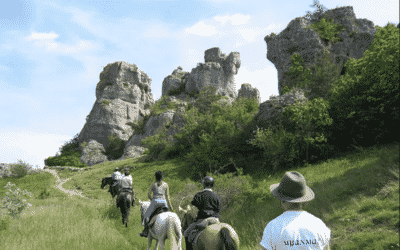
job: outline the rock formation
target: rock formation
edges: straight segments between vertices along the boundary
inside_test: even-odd
[[[238,98],[244,97],[247,98],[252,98],[257,100],[259,105],[261,101],[260,93],[258,89],[256,88],[251,87],[251,86],[249,83],[245,83],[241,85],[241,87],[238,92]]]
[[[108,144],[108,138],[113,132],[120,139],[126,142],[133,133],[132,128],[126,124],[140,118],[144,115],[149,114],[149,107],[155,103],[151,92],[151,79],[134,64],[130,64],[123,62],[115,62],[107,65],[100,74],[100,80],[96,88],[96,101],[90,113],[87,118],[87,121],[80,133],[78,139],[80,144],[84,141],[94,140],[101,143],[106,148]]]
[[[278,90],[281,95],[283,88],[287,84],[283,78],[284,73],[289,71],[291,64],[290,57],[295,53],[299,53],[304,61],[306,68],[310,68],[309,66],[313,63],[315,59],[321,57],[324,49],[327,49],[330,54],[334,59],[335,65],[342,69],[346,62],[351,58],[360,59],[368,48],[372,42],[376,29],[372,21],[365,19],[356,19],[352,6],[329,9],[322,15],[315,16],[314,18],[308,19],[304,17],[294,18],[282,32],[277,35],[273,34],[267,35],[264,39],[268,46],[267,59],[271,61],[275,66],[278,72]],[[323,37],[321,32],[307,27],[320,21],[322,17],[332,18],[339,30],[335,36],[339,40],[336,42],[329,42]]]
[[[87,164],[88,166],[92,166],[103,162],[108,160],[105,154],[104,146],[95,140],[89,140],[89,144],[85,142],[81,144],[82,156],[81,155],[80,161]]]
[[[199,63],[197,67],[191,70],[191,72],[188,76],[185,91],[188,93],[200,92],[203,88],[211,86],[215,87],[219,95],[228,97],[230,104],[237,96],[234,79],[234,75],[237,74],[241,64],[240,57],[240,53],[236,52],[232,52],[227,56],[221,52],[218,47],[214,47],[205,51],[205,63]]]
[[[113,132],[122,140],[126,142],[123,156],[119,160],[140,157],[146,149],[142,143],[143,139],[155,135],[159,129],[167,127],[167,136],[172,136],[180,131],[186,124],[183,114],[186,110],[188,103],[194,104],[196,99],[188,94],[200,93],[203,88],[211,86],[216,87],[216,93],[224,97],[219,102],[223,105],[230,105],[238,97],[256,98],[260,104],[260,93],[256,88],[252,88],[250,84],[243,84],[238,95],[235,90],[234,75],[238,73],[240,65],[240,53],[232,52],[227,56],[221,52],[219,48],[215,47],[205,51],[205,63],[201,63],[189,73],[185,71],[180,66],[164,79],[162,85],[162,99],[153,102],[150,85],[151,79],[144,73],[137,69],[136,65],[123,62],[108,64],[100,75],[100,81],[97,86],[96,93],[96,102],[88,118],[87,122],[79,135],[80,146],[84,142],[89,142],[86,149],[83,149],[81,160],[90,166],[108,160],[104,153],[104,149],[107,145],[107,139]],[[149,116],[144,128],[144,132],[134,131],[129,124],[136,123],[145,116]],[[160,103],[160,108],[150,114],[150,107]],[[171,143],[175,143],[176,139],[170,139]],[[93,155],[88,155],[91,150]]]

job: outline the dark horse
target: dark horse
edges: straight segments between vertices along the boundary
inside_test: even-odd
[[[110,189],[112,197],[113,199],[117,194],[118,196],[120,192],[119,187],[118,187],[114,189],[112,186],[113,182],[112,177],[106,177],[102,178],[101,190],[102,188],[103,190],[105,186],[108,185],[110,186]]]
[[[132,189],[122,189],[117,198],[117,207],[119,207],[122,215],[122,222],[127,228],[127,224],[129,223],[129,217],[131,205],[134,206],[135,204],[135,199],[134,194]]]

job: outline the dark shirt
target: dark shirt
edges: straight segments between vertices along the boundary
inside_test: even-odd
[[[191,203],[191,204],[195,206],[199,209],[196,220],[209,218],[210,217],[214,217],[219,218],[221,209],[221,204],[219,196],[214,192],[207,190],[203,190],[195,195]]]

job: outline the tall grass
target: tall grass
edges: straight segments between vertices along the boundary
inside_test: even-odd
[[[0,224],[0,245],[2,249],[146,249],[147,240],[137,235],[143,228],[140,223],[140,213],[138,204],[132,208],[128,228],[121,223],[121,215],[106,188],[100,189],[101,178],[111,174],[115,166],[123,167],[128,164],[136,166],[136,170],[132,171],[133,183],[138,198],[146,201],[148,187],[154,180],[154,174],[158,169],[164,172],[164,180],[169,184],[174,210],[178,211],[178,206],[184,197],[182,204],[187,204],[195,193],[201,190],[200,182],[190,180],[186,175],[187,166],[179,159],[145,163],[138,163],[138,159],[128,159],[123,161],[100,164],[83,173],[68,173],[70,180],[63,185],[66,190],[80,187],[85,198],[68,195],[55,188],[56,180],[50,173],[45,172],[27,175],[21,178],[14,177],[0,180],[0,185],[4,187],[8,181],[23,189],[31,192],[35,195],[26,201],[34,205],[23,211],[20,218],[16,219],[3,215]],[[331,249],[399,249],[399,144],[395,144],[378,146],[356,151],[316,164],[292,168],[287,171],[298,171],[304,175],[308,184],[315,193],[315,199],[305,204],[305,210],[322,219],[332,231]],[[216,183],[214,189],[220,196],[223,207],[220,221],[232,224],[239,236],[241,249],[258,249],[262,234],[267,223],[282,214],[278,200],[271,195],[269,188],[271,184],[280,182],[284,171],[272,175],[261,172],[236,176],[230,174],[214,176]],[[49,192],[49,197],[39,199],[40,194],[46,187]],[[5,196],[6,189],[1,188],[0,196]],[[253,161],[254,167],[262,163]]]

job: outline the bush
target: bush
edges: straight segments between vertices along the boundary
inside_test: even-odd
[[[27,164],[21,160],[19,160],[17,164],[12,164],[10,167],[10,171],[12,175],[17,177],[18,178],[25,177],[32,168],[29,164]]]
[[[113,133],[109,136],[108,141],[108,145],[106,146],[105,153],[106,157],[107,155],[108,160],[115,160],[120,158],[124,153],[126,142],[122,140],[116,135]]]
[[[399,31],[393,24],[388,23],[384,28],[378,27],[372,43],[364,53],[364,57],[357,59],[350,59],[346,64],[347,73],[335,82],[331,95],[331,107],[329,110],[333,123],[329,128],[332,132],[332,138],[337,146],[341,146],[353,144],[366,147],[378,143],[383,143],[393,141],[398,130],[399,125]]]
[[[45,199],[49,197],[50,195],[50,194],[47,190],[47,188],[43,188],[45,189],[39,194],[38,198],[41,199]]]
[[[66,155],[74,153],[80,151],[80,149],[78,139],[79,134],[76,134],[73,139],[72,139],[68,142],[67,142],[61,147],[60,148],[61,155]]]
[[[81,158],[82,154],[79,150],[78,152],[70,153],[66,155],[62,155],[53,157],[48,157],[47,160],[47,166],[62,166],[81,167],[87,167],[87,164],[83,163],[80,160],[80,156]]]

